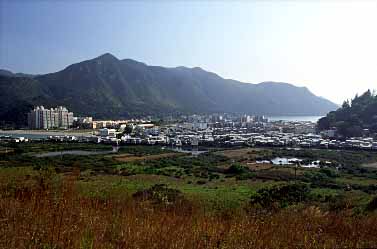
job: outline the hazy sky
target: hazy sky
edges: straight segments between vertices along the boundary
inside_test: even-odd
[[[181,65],[191,67],[199,66],[227,78],[231,78],[246,82],[256,83],[264,81],[276,81],[289,82],[299,86],[306,86],[317,95],[325,97],[338,103],[370,88],[377,89],[377,1],[337,0],[324,2],[314,1],[294,1],[288,2],[276,0],[266,1],[208,1],[129,1],[75,1],[71,0],[59,1],[12,1],[0,0],[0,68],[6,68],[16,72],[35,73],[46,73],[60,70],[70,64],[95,57],[108,51],[121,59],[130,58],[154,65],[173,67]]]

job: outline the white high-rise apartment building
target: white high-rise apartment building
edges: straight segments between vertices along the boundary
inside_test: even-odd
[[[72,125],[73,121],[73,113],[68,111],[66,108],[61,106],[56,108],[46,109],[42,106],[36,106],[28,115],[28,124],[30,129],[39,129],[60,128],[67,129]]]

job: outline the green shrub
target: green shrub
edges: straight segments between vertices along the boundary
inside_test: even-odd
[[[377,210],[377,196],[375,196],[367,205],[366,210],[369,211],[373,211]]]
[[[196,183],[199,185],[202,185],[206,184],[206,181],[200,180],[199,179]]]
[[[183,193],[177,189],[173,189],[169,188],[164,184],[156,184],[150,188],[140,191],[138,191],[132,195],[135,200],[144,201],[148,201],[154,204],[163,204],[168,205],[170,204],[179,202],[184,200]]]
[[[330,212],[331,211],[340,211],[348,209],[353,207],[352,203],[348,200],[344,194],[340,194],[333,196],[329,196],[326,200],[326,202],[328,202]]]
[[[256,194],[252,195],[250,203],[254,205],[260,206],[264,208],[269,209],[277,207],[283,207],[301,202],[308,201],[309,197],[310,188],[305,184],[291,184],[274,186],[270,188],[263,188],[258,190]]]
[[[321,173],[327,176],[328,177],[333,178],[338,177],[339,174],[333,169],[329,168],[322,168],[318,171]]]
[[[253,178],[256,176],[255,173],[249,172],[245,172],[247,173],[243,173],[241,174],[236,176],[236,179],[239,180],[245,180]]]
[[[236,163],[237,164],[232,164],[226,171],[227,174],[233,174],[235,175],[240,174],[247,173],[248,169],[240,164]]]

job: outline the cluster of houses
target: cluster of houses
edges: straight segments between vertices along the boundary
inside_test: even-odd
[[[136,144],[184,146],[212,146],[223,147],[240,146],[244,145],[249,146],[290,147],[315,148],[377,150],[377,140],[371,137],[355,138],[344,140],[339,140],[335,138],[335,131],[331,130],[323,132],[320,134],[315,134],[315,123],[308,121],[270,121],[266,118],[262,116],[234,115],[194,115],[181,117],[179,120],[162,121],[163,124],[157,125],[146,120],[129,120],[107,121],[98,121],[95,125],[101,128],[93,130],[93,134],[88,136],[51,136],[46,139],[59,142],[67,142],[72,141],[83,142],[117,144]],[[7,138],[16,142],[26,142],[29,140],[25,137],[13,138]],[[90,117],[80,119],[80,122],[95,123]],[[0,141],[6,139],[0,137]]]
[[[18,137],[4,136],[0,136],[0,141],[9,142],[13,142],[17,143],[28,142],[31,140],[25,137]]]
[[[184,128],[180,125],[169,125],[158,127],[151,124],[143,124],[134,126],[131,133],[124,133],[124,129],[116,129],[104,128],[99,130],[94,134],[90,136],[52,136],[47,139],[60,142],[69,141],[88,142],[114,144],[131,144],[160,145],[185,146],[204,146],[227,147],[239,146],[264,147],[288,147],[311,148],[334,149],[350,149],[377,150],[377,140],[369,137],[363,138],[353,138],[342,141],[326,137],[320,134],[309,133],[305,134],[287,133],[277,131],[255,132],[250,132],[246,129],[235,129],[209,128],[201,130],[190,129]]]

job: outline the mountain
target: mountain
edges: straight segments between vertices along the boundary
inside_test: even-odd
[[[369,133],[377,133],[377,96],[373,94],[369,90],[360,96],[356,96],[355,98],[350,101],[345,101],[342,106],[342,107],[335,111],[329,113],[318,121],[318,126],[317,126],[319,130],[325,130],[335,128],[337,131],[338,135],[345,137],[360,137],[366,132],[365,128]]]
[[[2,76],[13,77],[14,75],[11,71],[3,69],[0,69],[0,76]]]
[[[170,113],[192,113],[233,112],[269,115],[321,115],[337,108],[335,104],[313,94],[305,87],[296,87],[288,83],[268,82],[257,84],[251,84],[223,78],[214,73],[208,72],[198,67],[192,68],[183,67],[169,68],[148,65],[129,59],[120,60],[111,54],[105,54],[96,58],[71,65],[59,72],[36,76],[32,78],[28,77],[0,76],[0,104],[5,107],[0,110],[0,120],[13,121],[12,115],[17,111],[26,109],[34,105],[44,105],[49,107],[56,105],[65,105],[77,115],[90,115],[96,118],[120,118],[124,117]]]
[[[29,74],[19,73],[14,73],[8,70],[2,69],[0,69],[0,76],[13,77],[21,77],[32,78],[36,76],[36,75]]]

